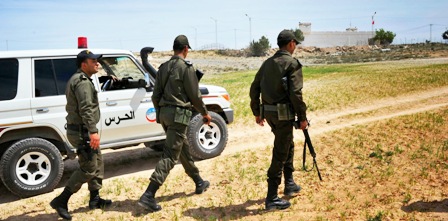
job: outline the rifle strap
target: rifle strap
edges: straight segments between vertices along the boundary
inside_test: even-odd
[[[162,89],[163,93],[165,93],[165,90],[166,86],[168,83],[170,79],[170,77],[175,65],[173,63],[172,66],[170,69],[165,75],[167,75],[166,80]],[[176,61],[177,63],[178,58]],[[163,80],[162,81],[163,83]]]

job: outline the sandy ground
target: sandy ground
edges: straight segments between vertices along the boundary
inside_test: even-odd
[[[393,98],[389,98],[377,101],[367,105],[356,107],[351,107],[347,109],[328,113],[321,112],[309,113],[309,118],[311,121],[310,134],[313,136],[330,131],[350,127],[357,124],[367,124],[371,122],[384,120],[389,118],[421,112],[448,106],[448,87],[443,87],[435,89]],[[113,179],[135,176],[142,177],[149,177],[152,172],[159,157],[160,153],[144,147],[142,145],[135,147],[127,148],[119,150],[107,150],[103,151],[106,170],[105,175],[105,181]],[[229,139],[226,148],[220,157],[225,157],[230,154],[249,149],[263,148],[273,143],[273,136],[270,132],[267,124],[263,127],[254,124],[248,125],[231,125],[229,128]],[[19,201],[20,199],[8,192],[6,188],[0,182],[0,209],[7,207],[9,203]],[[64,176],[55,192],[61,192],[63,186],[73,170],[76,168],[76,161],[72,160],[66,161]],[[197,163],[201,170],[208,170],[208,159]],[[431,63],[448,62],[448,59],[433,59],[424,61]],[[297,132],[295,135],[295,142],[303,141],[303,135]],[[50,201],[54,194],[50,193],[43,195]],[[440,213],[443,219],[448,220],[448,213]]]

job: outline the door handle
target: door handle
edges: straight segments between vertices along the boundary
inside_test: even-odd
[[[140,103],[148,103],[152,101],[149,99],[144,99],[146,100],[141,100]]]
[[[49,109],[47,108],[40,108],[35,111],[38,113],[45,113],[49,112]]]
[[[110,101],[105,104],[108,106],[113,106],[117,105],[117,102],[115,101]]]

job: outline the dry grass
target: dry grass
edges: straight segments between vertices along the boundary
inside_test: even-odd
[[[272,146],[268,144],[257,148],[215,158],[197,163],[203,177],[211,181],[211,188],[202,195],[195,195],[193,181],[186,176],[181,166],[177,165],[158,192],[156,198],[164,210],[156,213],[148,213],[137,205],[137,201],[147,186],[149,173],[105,179],[101,195],[114,201],[111,208],[88,210],[88,191],[86,185],[69,202],[70,211],[76,220],[352,220],[448,220],[448,105],[428,111],[396,117],[367,124],[361,124],[311,136],[318,155],[317,159],[324,181],[320,182],[315,171],[308,173],[301,171],[303,136],[296,130],[295,179],[303,188],[299,195],[289,199],[292,205],[288,210],[268,212],[264,210],[264,200],[267,190],[266,171],[269,166]],[[433,66],[403,66],[399,67],[358,64],[350,66],[330,66],[313,69],[307,74],[308,98],[318,111],[336,114],[350,102],[355,106],[363,106],[365,102],[372,104],[390,95],[397,97],[410,93],[425,92],[432,88],[446,87],[448,83],[447,65]],[[25,199],[0,204],[0,220],[55,220],[58,216],[48,204],[50,200],[61,192],[60,188],[53,192]],[[231,92],[235,110],[242,112],[247,111],[248,98],[246,82],[252,80],[253,72],[235,74],[236,79],[227,77],[220,83]],[[378,82],[383,90],[373,91],[367,87],[359,87],[357,96],[347,95],[350,99],[341,98],[341,104],[332,104],[321,109],[309,94],[315,90],[320,100],[330,101],[339,97],[323,90],[331,85],[347,91],[343,86],[367,83]],[[340,115],[338,121],[347,121],[383,115],[388,112],[417,108],[409,102],[405,105],[387,105],[355,114]],[[446,96],[435,96],[432,103],[446,103]],[[238,117],[248,121],[252,118],[250,113],[239,113]],[[417,100],[424,106],[432,104],[430,99]],[[279,189],[279,195],[283,196],[283,184]],[[310,132],[320,129],[313,125]],[[258,134],[257,136],[273,136],[270,134]],[[412,79],[423,79],[413,83]],[[348,77],[353,81],[343,81]],[[229,89],[226,85],[235,85]],[[397,74],[392,73],[396,68]]]
[[[161,212],[147,214],[144,210],[137,206],[137,200],[145,189],[148,182],[146,177],[119,178],[106,180],[102,192],[103,196],[114,199],[114,205],[110,208],[89,211],[87,207],[88,199],[88,192],[84,186],[80,193],[74,195],[69,204],[73,214],[77,220],[444,220],[448,215],[448,135],[448,107],[435,111],[399,117],[369,125],[361,125],[345,130],[339,130],[313,138],[318,156],[318,161],[324,181],[320,183],[315,171],[307,173],[300,170],[301,148],[297,148],[295,160],[297,170],[294,174],[295,180],[301,184],[303,189],[299,195],[290,199],[292,206],[288,210],[269,212],[264,211],[264,199],[266,192],[266,170],[269,165],[271,148],[269,147],[241,152],[230,156],[223,156],[210,160],[199,162],[203,177],[211,179],[212,187],[202,195],[193,195],[194,183],[186,176],[180,166],[176,166],[158,193],[157,198],[163,208]],[[15,220],[39,220],[56,219],[56,214],[48,205],[48,200],[61,190],[11,203],[7,207],[3,207],[0,218]],[[302,141],[297,139],[297,146],[302,146]],[[283,185],[278,192],[282,194]]]

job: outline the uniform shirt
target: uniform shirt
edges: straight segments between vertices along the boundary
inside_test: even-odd
[[[66,100],[67,98],[66,110],[68,114],[66,118],[68,124],[84,124],[87,128],[90,133],[97,133],[98,131],[96,125],[100,119],[100,113],[97,92],[95,89],[91,79],[84,73],[79,69],[70,79],[67,84],[66,91]]]
[[[187,62],[182,58],[176,55],[173,55],[170,60],[162,64],[160,67],[156,77],[156,81],[152,98],[153,103],[156,109],[158,109],[162,106],[175,106],[189,108],[193,107],[204,116],[208,113],[204,103],[203,103],[201,94],[199,90],[198,80],[195,73],[195,70],[191,63]]]
[[[306,105],[303,101],[302,96],[303,81],[302,66],[298,60],[293,58],[289,52],[285,50],[279,50],[271,57],[264,62],[258,71],[251,85],[250,92],[251,103],[250,104],[254,116],[260,116],[260,92],[261,94],[262,104],[274,105],[281,103],[291,103],[299,121],[303,121],[306,120]],[[291,73],[289,78],[288,85],[289,91],[286,91],[281,80],[289,73]]]

